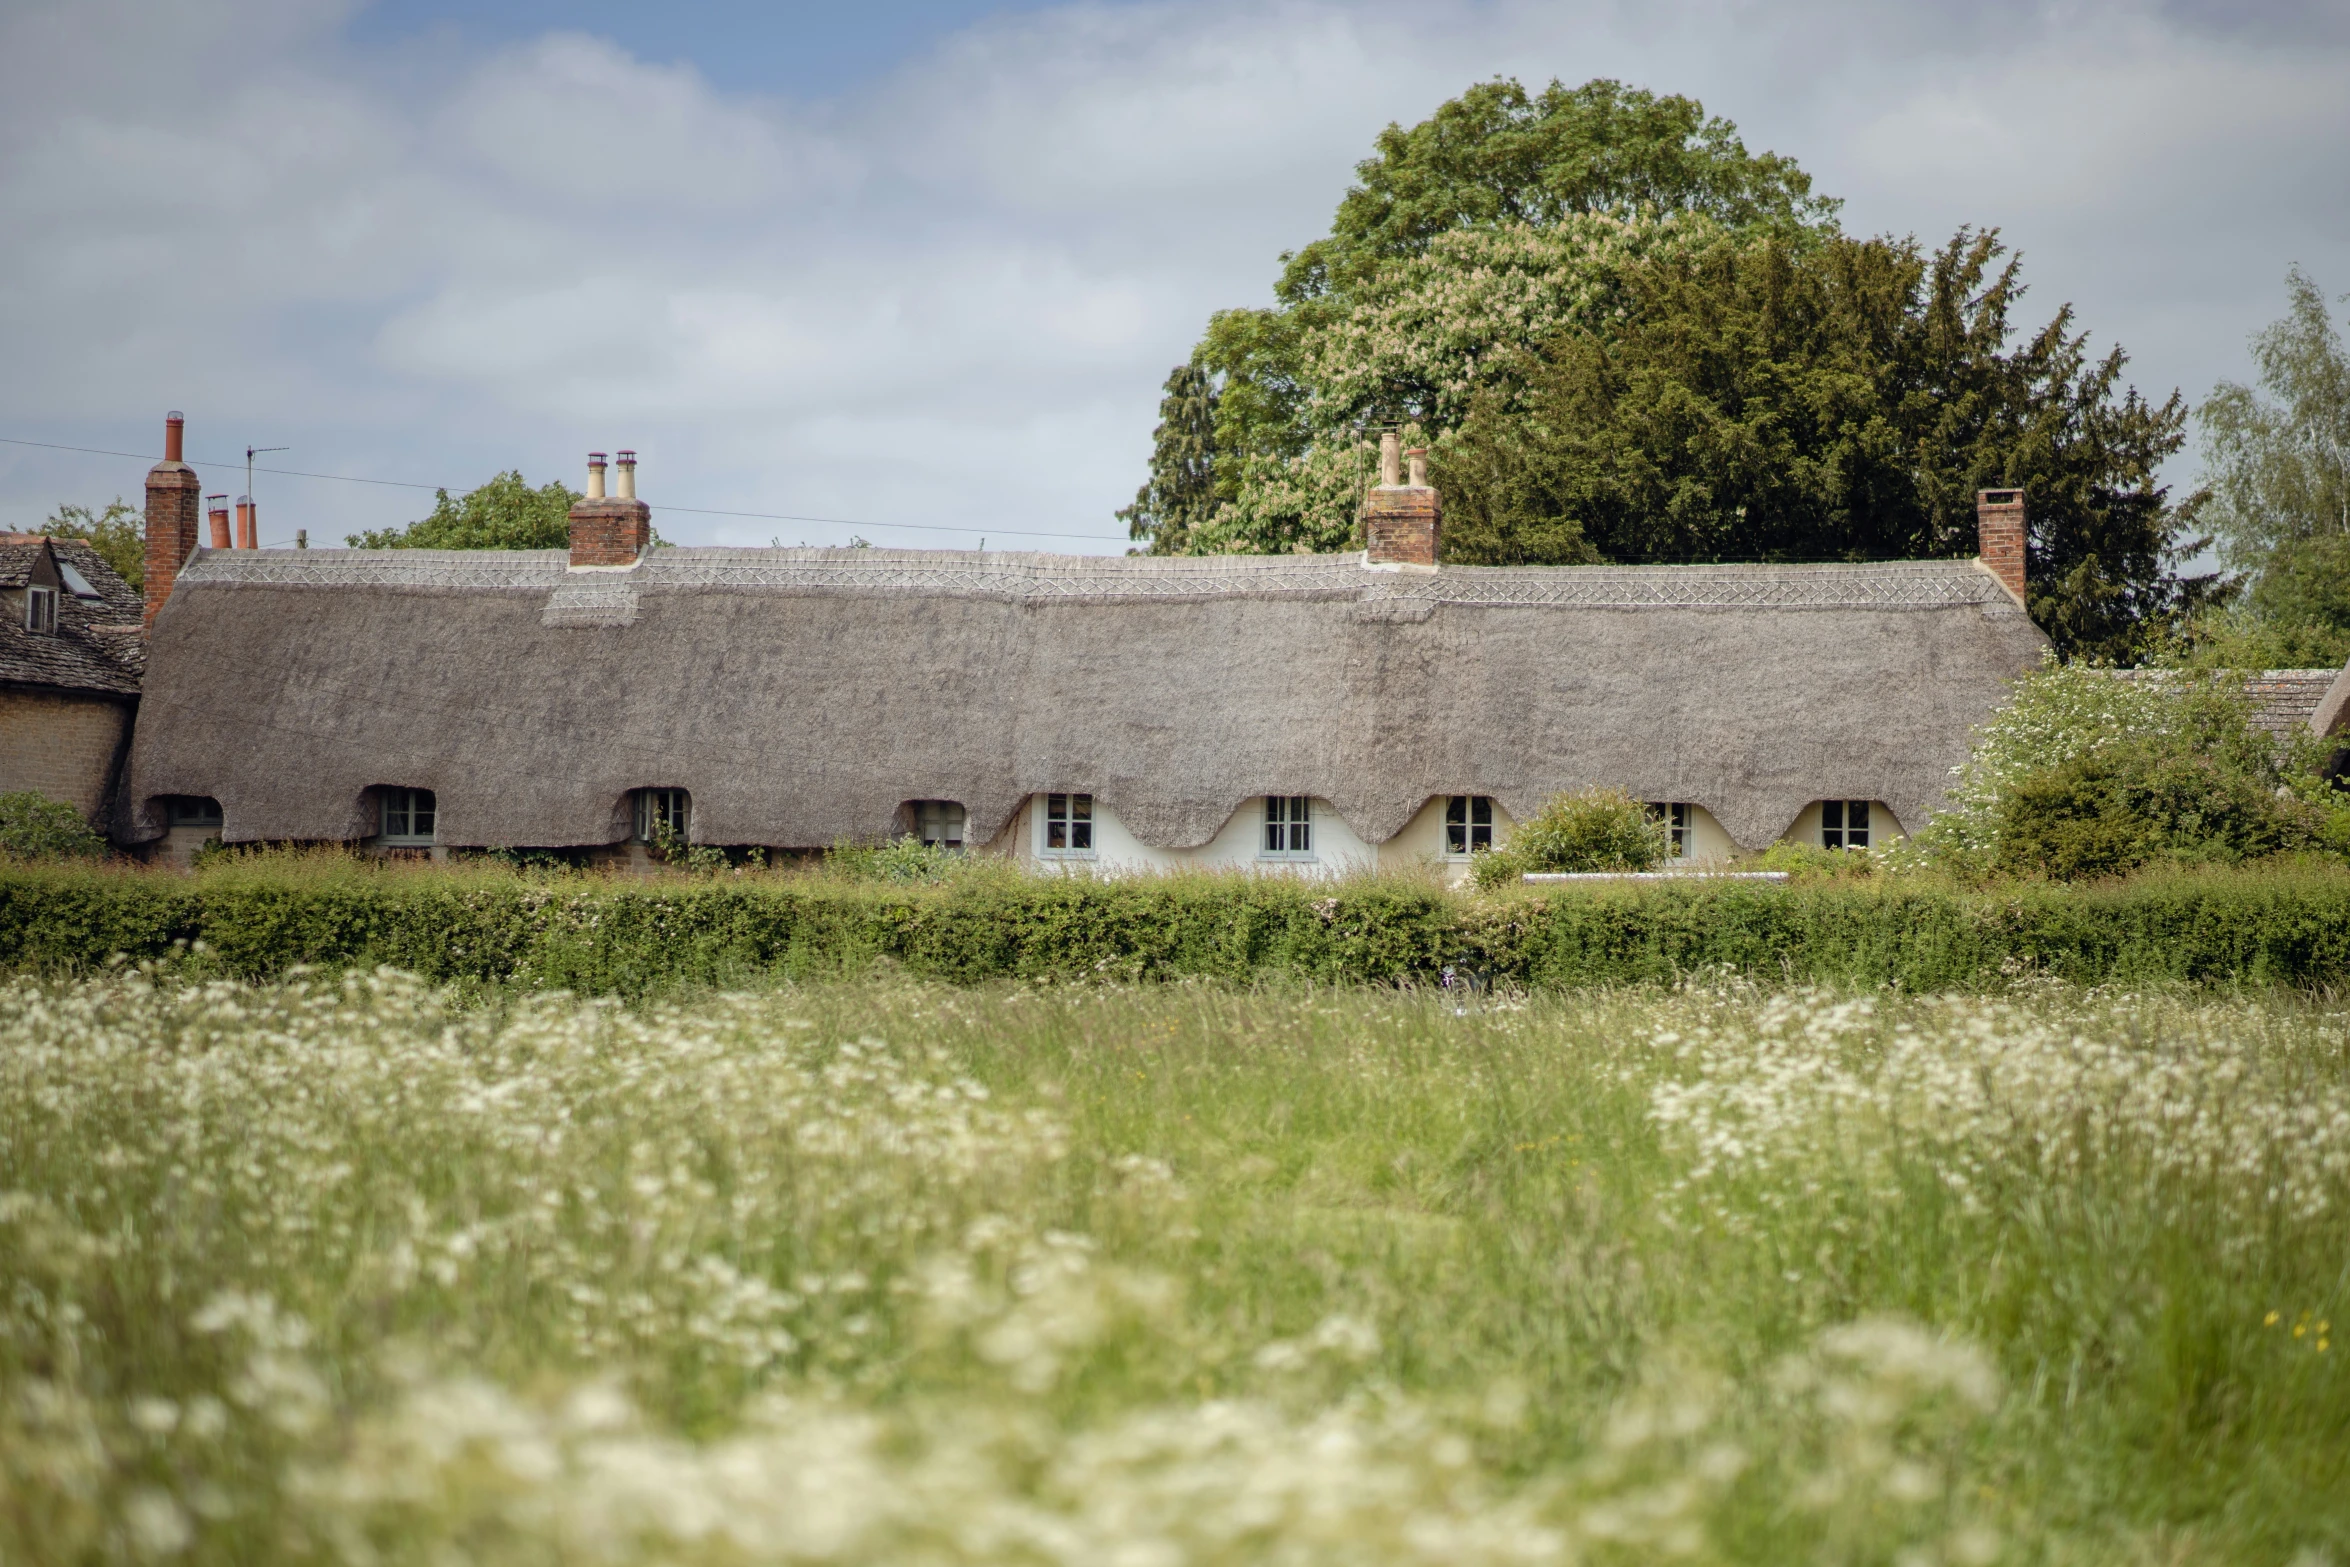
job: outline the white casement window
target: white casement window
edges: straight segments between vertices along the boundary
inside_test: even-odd
[[[55,633],[57,596],[56,589],[36,586],[27,589],[25,627],[32,634],[46,635]]]
[[[1822,802],[1821,842],[1823,847],[1834,849],[1867,849],[1870,844],[1870,802],[1863,800],[1830,800]]]
[[[677,788],[650,788],[636,791],[634,812],[633,837],[638,842],[653,843],[664,831],[676,841],[685,842],[690,818],[690,799],[688,790]]]
[[[1448,799],[1445,822],[1445,852],[1448,857],[1463,858],[1493,848],[1493,801],[1487,796],[1453,796]]]
[[[222,810],[217,801],[208,797],[172,797],[166,803],[167,825],[172,828],[219,828],[223,823]]]
[[[388,787],[381,790],[382,814],[381,840],[389,846],[427,846],[434,842],[437,814],[435,793],[427,788]]]
[[[1694,806],[1687,802],[1653,802],[1648,807],[1651,818],[1666,825],[1669,833],[1670,857],[1676,859],[1688,859],[1693,851],[1693,830]]]
[[[1088,856],[1094,852],[1093,821],[1093,802],[1090,794],[1056,794],[1047,794],[1044,816],[1042,852],[1053,855]]]
[[[924,800],[912,803],[916,835],[923,846],[959,850],[964,847],[967,819],[966,808],[958,802]]]
[[[1265,820],[1260,857],[1301,859],[1313,857],[1313,834],[1311,796],[1266,796],[1265,801]]]

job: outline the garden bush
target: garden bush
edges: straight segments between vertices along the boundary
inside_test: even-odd
[[[2231,762],[2224,754],[2138,740],[2088,753],[2026,776],[2008,791],[2001,804],[1996,865],[2012,875],[2044,874],[2061,879],[2117,874],[2158,859],[2235,863],[2313,843],[2318,813],[2276,785],[2275,771]]]
[[[1478,857],[1475,874],[1478,885],[1489,888],[1513,882],[1528,873],[1643,872],[1662,864],[1670,852],[1669,829],[1653,808],[1616,789],[1593,789],[1556,795],[1517,829],[1507,846]]]
[[[75,808],[30,791],[0,793],[0,853],[30,859],[56,858],[79,859],[101,858],[109,851],[105,838],[94,832]]]

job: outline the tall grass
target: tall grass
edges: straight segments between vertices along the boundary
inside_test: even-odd
[[[2109,995],[2041,985],[2001,999],[1793,996],[1729,989],[1472,1000],[1366,990],[824,984],[625,1008],[548,993],[476,1005],[389,971],[261,987],[133,974],[0,992],[0,1561],[926,1562],[2311,1561],[2350,1558],[2350,1392],[2334,1327],[2350,1320],[2350,1062],[2342,1016],[2302,1001]]]

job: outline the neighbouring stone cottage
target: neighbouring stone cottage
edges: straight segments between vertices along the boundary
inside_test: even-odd
[[[1248,867],[1313,872],[1466,860],[1558,791],[1606,784],[1656,804],[1686,861],[1717,861],[1788,838],[1836,847],[1880,846],[1933,814],[1975,728],[2048,646],[2022,609],[2025,513],[2020,491],[1983,494],[1979,559],[1864,564],[1513,568],[1440,566],[1441,499],[1391,445],[1365,505],[1365,551],[1335,556],[1164,558],[884,550],[655,548],[627,452],[608,496],[598,455],[566,551],[256,550],[216,519],[211,547],[199,540],[199,483],[179,457],[176,415],[166,458],[149,476],[146,681],[125,777],[83,774],[123,844],[178,860],[203,841],[338,842],[389,852],[543,848],[586,859],[640,858],[651,840],[800,851],[907,836],[1064,868]],[[2333,672],[2273,672],[2293,701],[2315,704]],[[2315,718],[2338,723],[2350,687],[2337,687]]]
[[[83,540],[0,532],[0,793],[33,792],[72,805],[94,824],[105,824],[129,746],[144,654],[141,597]]]

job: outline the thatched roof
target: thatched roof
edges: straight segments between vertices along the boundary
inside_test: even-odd
[[[167,793],[217,797],[229,839],[340,839],[362,831],[362,791],[387,783],[437,790],[444,843],[558,847],[619,840],[627,790],[680,785],[692,791],[694,837],[706,842],[807,847],[889,835],[902,801],[960,800],[978,842],[992,838],[1033,791],[1091,791],[1148,844],[1202,845],[1253,795],[1296,792],[1326,797],[1367,842],[1387,840],[1434,794],[1485,792],[1522,817],[1556,791],[1596,784],[1705,805],[1742,845],[1767,843],[1816,797],[1881,798],[1912,827],[1936,807],[1975,726],[2047,644],[1995,578],[1971,561],[1809,566],[1371,569],[1357,556],[1152,559],[838,549],[661,549],[629,571],[569,571],[563,552],[199,551],[157,620],[129,787],[134,810]]]
[[[39,586],[58,590],[55,633],[29,633],[20,614],[0,615],[0,685],[121,698],[138,696],[143,655],[141,598],[85,540],[23,534],[0,534],[0,592]]]

